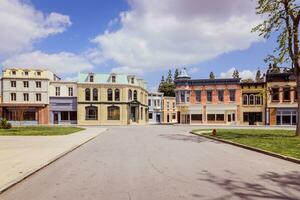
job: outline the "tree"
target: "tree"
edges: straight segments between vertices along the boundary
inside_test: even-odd
[[[209,79],[215,79],[215,76],[213,72],[210,72],[209,77]]]
[[[255,81],[257,82],[261,82],[261,72],[259,68],[256,73],[256,76]]]
[[[158,92],[160,92],[164,94],[164,96],[171,96],[171,97],[175,96],[175,85],[172,79],[172,74],[171,76],[171,80],[170,77],[170,70],[168,76],[167,80],[164,79],[164,77],[163,75],[158,89]]]
[[[232,77],[237,79],[240,78],[239,75],[238,69],[237,71],[236,68],[233,72]]]
[[[172,75],[172,74],[171,70],[168,71],[168,75],[166,81],[166,82],[171,83],[173,82]]]
[[[254,83],[254,80],[250,78],[245,79],[241,80],[242,83]]]
[[[176,80],[177,79],[179,75],[179,71],[178,68],[176,68],[174,74],[174,80]]]
[[[257,14],[262,16],[264,20],[262,23],[254,27],[252,31],[260,33],[259,35],[267,39],[274,33],[278,34],[277,41],[278,47],[274,49],[273,54],[275,55],[269,55],[264,61],[272,61],[277,64],[277,63],[290,62],[296,79],[297,88],[296,89],[298,94],[300,94],[300,82],[299,43],[299,33],[300,11],[299,0],[257,0],[258,4],[256,11]],[[300,98],[298,98],[298,115],[296,133],[300,137],[300,119],[299,115],[300,111]]]

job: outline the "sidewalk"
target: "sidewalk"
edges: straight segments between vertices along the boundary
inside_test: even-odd
[[[105,128],[89,127],[83,127],[87,129],[74,134],[59,136],[1,136],[0,139],[0,193],[4,190],[10,186],[23,179],[34,172],[50,163],[66,153],[70,151],[84,143],[94,138],[106,130]]]

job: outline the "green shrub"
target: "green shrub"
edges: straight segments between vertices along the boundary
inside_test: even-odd
[[[3,129],[11,129],[12,127],[11,123],[8,122],[7,119],[5,119],[5,118],[1,120],[0,123],[0,128]]]

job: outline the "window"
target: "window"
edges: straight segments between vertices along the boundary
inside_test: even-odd
[[[248,112],[244,112],[243,115],[243,120],[244,122],[248,122],[249,120],[249,113]]]
[[[11,81],[11,87],[16,87],[16,81]]]
[[[115,101],[120,101],[120,90],[119,89],[115,89]]]
[[[23,97],[24,101],[29,101],[29,94],[27,93],[23,93]]]
[[[131,84],[134,84],[134,78],[131,78]]]
[[[90,101],[91,99],[91,92],[89,88],[86,88],[85,91],[85,99],[86,101]]]
[[[41,81],[36,81],[36,88],[41,88]]]
[[[235,98],[236,90],[229,90],[229,100],[233,102],[235,101]]]
[[[206,91],[207,95],[207,100],[208,102],[212,102],[212,92],[213,91],[210,90]]]
[[[283,100],[286,101],[290,101],[291,100],[290,95],[290,87],[287,87],[283,88]]]
[[[172,114],[172,120],[176,120],[176,114]]]
[[[262,122],[262,112],[244,112],[243,115],[243,122],[250,122],[248,121],[255,122]]]
[[[151,113],[149,113],[149,117],[148,115],[149,119],[151,119],[153,118],[153,114]]]
[[[272,88],[272,101],[279,101],[279,88]]]
[[[248,95],[244,94],[246,95],[243,95],[243,105],[248,105]]]
[[[224,101],[224,90],[218,90],[218,100],[222,102]]]
[[[186,91],[186,102],[189,102],[190,100],[190,91]]]
[[[77,112],[75,111],[71,111],[70,114],[70,120],[75,121],[77,120]]]
[[[215,114],[208,114],[207,116],[207,120],[210,121],[215,121]]]
[[[37,76],[41,76],[41,72],[39,70],[37,73]]]
[[[23,114],[23,120],[26,121],[35,121],[36,119],[36,115],[35,111],[25,111]]]
[[[180,91],[180,99],[181,103],[185,103],[185,91]]]
[[[28,70],[27,72],[26,70],[24,73],[25,76],[28,76],[29,74]]]
[[[137,100],[137,92],[138,91],[134,90],[134,100]]]
[[[224,121],[224,114],[216,114],[216,121]]]
[[[94,82],[94,75],[90,75],[89,78],[89,82]]]
[[[10,94],[11,98],[11,101],[16,101],[16,93],[12,93]]]
[[[68,96],[73,96],[73,87],[68,87]]]
[[[69,112],[65,111],[62,111],[61,114],[61,119],[62,121],[66,121],[69,120]]]
[[[36,101],[41,101],[41,95],[42,94],[38,93],[36,95]]]
[[[152,100],[148,99],[148,106],[151,106],[151,101]]]
[[[108,107],[107,108],[107,119],[110,120],[120,120],[120,108],[117,106],[110,106]]]
[[[255,104],[257,105],[261,105],[261,96],[260,95],[256,95],[255,98]]]
[[[196,102],[201,102],[201,91],[200,90],[196,90],[195,93],[196,98]]]
[[[112,83],[115,83],[116,81],[116,76],[112,76]]]
[[[157,101],[155,99],[154,101],[154,107],[158,106],[157,105]]]
[[[55,94],[56,96],[60,96],[60,87],[55,87]]]
[[[141,107],[141,120],[143,120],[143,107]]]
[[[202,121],[202,114],[192,114],[191,116],[191,120],[194,121]]]
[[[254,105],[254,95],[252,93],[249,97],[249,105]]]
[[[94,106],[88,106],[85,108],[86,114],[86,120],[97,120],[98,118],[98,108]]]
[[[170,102],[167,102],[167,109],[169,112],[170,106]]]
[[[113,101],[113,94],[112,89],[108,89],[107,92],[107,100],[109,101]]]
[[[132,101],[132,90],[130,88],[128,91],[128,101]]]
[[[180,103],[180,100],[179,91],[176,91],[175,94],[176,98],[176,102],[179,103]]]
[[[28,88],[29,86],[29,82],[27,81],[23,81],[23,84],[24,88]]]
[[[94,88],[93,91],[93,101],[98,101],[98,89]]]
[[[12,72],[12,75],[16,75],[16,71],[14,69]]]

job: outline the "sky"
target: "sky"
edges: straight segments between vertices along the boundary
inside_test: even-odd
[[[150,90],[156,90],[162,75],[166,76],[169,69],[186,68],[192,78],[207,78],[211,70],[215,73],[216,77],[231,77],[233,70],[238,69],[242,78],[254,77],[257,69],[266,70],[266,65],[263,60],[274,49],[276,40],[272,37],[268,40],[264,40],[255,33],[251,33],[251,29],[256,25],[261,22],[261,18],[255,14],[256,1],[250,0],[151,0],[34,0],[0,0],[0,61],[1,67],[45,68],[53,71],[66,80],[74,80],[79,72],[119,73],[134,74],[145,79]]]

